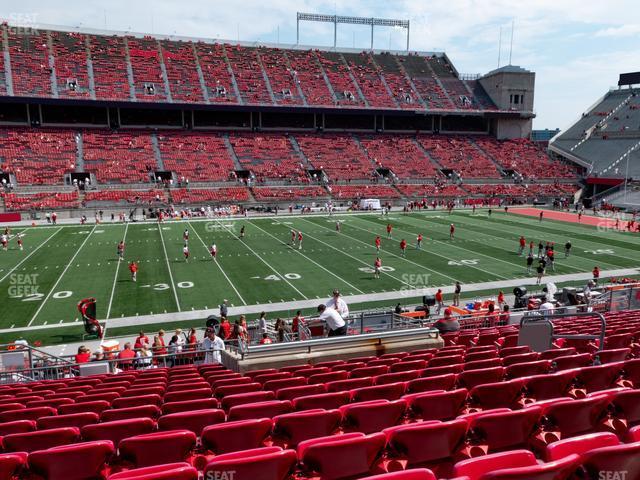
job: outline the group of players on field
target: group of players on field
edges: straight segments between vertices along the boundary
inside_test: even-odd
[[[9,227],[5,227],[4,232],[0,236],[0,246],[4,252],[8,250],[9,241],[15,238],[18,248],[21,252],[23,249],[23,241],[22,236],[24,235],[20,232],[13,237],[11,237],[11,231]]]

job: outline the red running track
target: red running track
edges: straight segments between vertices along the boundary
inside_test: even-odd
[[[543,211],[543,220],[547,219],[563,221],[573,223],[577,223],[609,229],[617,229],[621,231],[626,230],[628,221],[621,219],[619,220],[614,217],[599,217],[583,214],[580,220],[578,218],[578,214],[573,213],[533,208],[515,208],[513,209],[509,209],[509,212],[527,216],[539,217],[540,212]],[[616,222],[618,222],[618,226],[616,228]]]

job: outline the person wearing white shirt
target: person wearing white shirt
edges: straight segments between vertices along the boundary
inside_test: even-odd
[[[267,333],[267,326],[266,313],[262,312],[260,315],[258,322],[258,326],[261,334],[266,333]]]
[[[225,345],[223,340],[215,334],[215,333],[212,329],[204,339],[203,343],[203,347],[206,351],[204,363],[221,363],[221,351],[225,349]]]
[[[333,290],[333,297],[325,303],[325,307],[334,309],[340,314],[343,319],[349,316],[349,310],[348,306],[341,296],[339,290]]]
[[[323,304],[318,305],[319,319],[327,324],[329,330],[328,337],[346,335],[347,331],[346,323],[338,311]]]
[[[545,297],[545,301],[540,305],[539,310],[544,315],[552,315],[555,308],[554,304],[551,302],[546,298]]]

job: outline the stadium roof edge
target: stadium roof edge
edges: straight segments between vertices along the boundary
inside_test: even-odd
[[[306,50],[315,49],[325,51],[334,51],[344,53],[360,53],[364,51],[371,51],[375,54],[388,53],[405,56],[412,54],[417,54],[425,56],[445,56],[444,50],[424,51],[412,50],[408,51],[404,50],[377,49],[338,47],[313,45],[276,43],[255,41],[242,41],[219,38],[211,38],[161,34],[130,31],[111,30],[74,26],[65,26],[49,24],[25,25],[12,25],[6,22],[2,24],[12,27],[34,30],[47,30],[95,35],[110,36],[132,36],[138,38],[150,37],[159,40],[200,42],[213,44],[218,43],[248,47],[263,47],[296,50]]]
[[[500,67],[490,71],[482,76],[487,76],[499,73],[533,73],[533,72],[522,67],[514,65],[507,65]]]

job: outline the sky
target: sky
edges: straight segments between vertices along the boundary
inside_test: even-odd
[[[534,129],[565,129],[616,83],[620,72],[640,71],[640,2],[636,0],[540,0],[518,1],[496,0],[352,0],[345,2],[318,0],[241,0],[216,1],[212,0],[156,0],[149,2],[122,0],[72,2],[55,0],[22,0],[18,2],[3,0],[0,4],[0,19],[15,24],[66,26],[271,43],[292,44],[296,42],[296,12],[332,14],[410,20],[410,50],[415,51],[445,51],[460,73],[485,73],[497,67],[500,49],[500,65],[514,64],[535,72],[536,80]],[[333,25],[328,23],[300,22],[300,44],[331,47],[333,43]],[[368,26],[338,25],[338,47],[370,48],[370,31]],[[375,30],[374,48],[404,50],[406,46],[405,30],[381,27]],[[511,25],[515,25],[511,50]],[[502,29],[502,49],[498,45]]]

